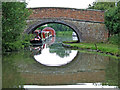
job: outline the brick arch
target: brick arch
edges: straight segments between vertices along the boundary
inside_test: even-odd
[[[29,29],[26,30],[28,31],[24,30],[28,33],[32,30],[36,29],[38,27],[48,23],[58,23],[63,24],[73,29],[77,34],[78,38],[81,43],[81,41],[84,42],[106,42],[108,38],[108,33],[105,27],[104,20],[104,11],[98,10],[82,9],[67,8],[51,7],[40,7],[38,8],[29,8],[30,12],[31,10],[32,12],[29,17],[26,21],[27,21],[27,26],[25,27]]]
[[[65,25],[69,27],[76,33],[78,38],[78,42],[81,42],[82,40],[82,34],[77,27],[78,26],[76,26],[72,23],[61,20],[56,20],[58,19],[54,20],[56,19],[46,19],[48,20],[39,21],[29,26],[28,29],[25,30],[25,33],[29,33],[27,34],[31,33],[39,27],[46,24],[52,23],[56,23]]]

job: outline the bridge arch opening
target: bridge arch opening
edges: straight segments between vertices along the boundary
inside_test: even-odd
[[[25,33],[28,33],[29,34],[33,32],[38,28],[44,25],[49,24],[61,24],[66,26],[72,29],[72,31],[74,31],[75,32],[78,39],[77,42],[81,42],[82,40],[82,35],[80,31],[79,33],[79,30],[76,26],[71,23],[66,22],[62,21],[55,20],[57,21],[53,20],[46,20],[48,21],[44,21],[35,23],[32,25],[26,30],[25,29]]]

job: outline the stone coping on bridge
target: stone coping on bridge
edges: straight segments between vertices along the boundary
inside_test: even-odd
[[[73,8],[61,7],[31,7],[33,8],[29,7],[28,9],[45,9],[43,8],[48,9],[49,8],[62,9],[70,9],[74,10],[87,11],[100,11],[98,12],[102,11],[100,12],[106,12],[103,10],[91,9],[81,9]]]

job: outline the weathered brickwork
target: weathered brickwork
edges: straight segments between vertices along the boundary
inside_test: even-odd
[[[35,19],[40,18],[65,18],[74,19],[81,20],[99,22],[104,22],[104,11],[100,11],[90,10],[78,9],[74,9],[60,8],[33,8],[33,10],[32,8],[33,12],[30,16],[30,18],[35,18],[33,19],[37,18]]]
[[[77,25],[79,30],[82,34],[82,41],[87,42],[104,42],[107,40],[108,34],[106,29],[105,31],[105,25],[101,23],[96,23],[82,22],[78,22],[76,23]]]
[[[58,23],[66,25],[72,28],[77,34],[78,38],[80,42],[104,42],[106,41],[108,37],[108,33],[105,27],[104,22],[104,13],[103,11],[87,10],[72,9],[60,8],[34,8],[32,13],[27,21],[28,25],[27,30],[25,30],[25,32],[30,33],[38,27],[44,25],[44,24],[53,23]]]

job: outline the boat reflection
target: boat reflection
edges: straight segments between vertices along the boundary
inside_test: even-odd
[[[74,58],[77,54],[78,51],[76,50],[68,50],[63,48],[60,44],[60,43],[56,43],[55,44],[55,37],[52,37],[48,39],[41,45],[39,46],[30,47],[30,51],[32,51],[32,55],[36,61],[40,63],[41,64],[45,65],[46,66],[60,66],[70,63]],[[52,47],[55,47],[56,49],[56,51],[52,51]],[[56,44],[58,45],[59,44],[59,48],[60,49],[56,48]],[[64,56],[60,54],[65,54]],[[53,44],[55,45],[52,45]]]
[[[74,40],[78,40],[78,37],[77,36],[73,36],[72,39]]]
[[[32,56],[41,54],[41,52],[45,47],[46,46],[52,45],[55,41],[55,37],[52,37],[48,39],[42,43],[31,44],[33,45],[31,46],[30,47],[30,51],[32,52]]]

